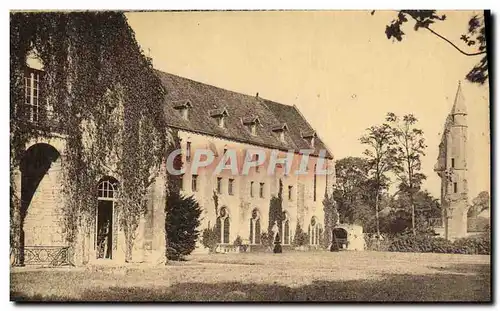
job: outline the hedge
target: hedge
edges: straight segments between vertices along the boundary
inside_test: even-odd
[[[478,254],[483,255],[490,254],[491,250],[490,236],[485,234],[458,239],[452,242],[441,237],[438,237],[426,234],[418,234],[415,236],[411,234],[398,234],[400,235],[386,236],[377,244],[373,238],[367,239],[367,249],[372,250],[399,252],[443,253],[466,254]]]

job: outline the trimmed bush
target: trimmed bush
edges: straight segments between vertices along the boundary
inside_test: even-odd
[[[271,236],[266,232],[262,232],[261,235],[261,244],[268,247],[273,245],[273,242]]]
[[[212,228],[207,228],[203,230],[202,235],[202,245],[210,250],[210,252],[214,252],[219,240],[219,238],[217,232]]]
[[[233,244],[234,246],[238,246],[238,247],[243,245],[243,243],[241,237],[238,235],[234,241]]]
[[[295,231],[295,235],[293,240],[292,243],[293,246],[301,246],[308,245],[309,243],[309,237],[307,233],[303,231],[300,225],[298,223]]]

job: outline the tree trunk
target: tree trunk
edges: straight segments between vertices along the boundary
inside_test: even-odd
[[[415,220],[415,209],[413,197],[413,191],[414,190],[410,189],[410,201],[412,216],[412,229],[413,235],[416,235]]]
[[[377,190],[377,194],[375,196],[375,217],[377,228],[377,236],[381,237],[380,236],[380,227],[378,211],[379,206],[379,194]]]
[[[134,241],[134,227],[132,217],[128,217],[127,222],[125,228],[125,237],[126,243],[125,262],[128,262],[127,263],[132,261],[132,252]]]
[[[380,235],[379,218],[379,191],[377,190],[375,201],[376,219],[377,240],[377,250],[379,249],[380,245]]]
[[[129,227],[126,231],[125,235],[126,241],[126,245],[125,262],[127,262],[127,263],[132,261],[132,249],[133,245],[131,229]]]

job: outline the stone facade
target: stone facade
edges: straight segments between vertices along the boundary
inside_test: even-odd
[[[467,236],[467,213],[469,206],[468,202],[467,171],[467,145],[468,133],[466,102],[459,83],[453,107],[445,122],[444,130],[439,148],[439,155],[435,170],[441,179],[441,203],[443,214],[443,230],[442,235],[446,238],[452,240]]]
[[[292,172],[285,175],[284,168],[277,168],[275,174],[267,174],[268,165],[267,161],[257,169],[251,168],[247,176],[235,175],[229,170],[224,170],[219,174],[214,174],[217,164],[222,158],[224,150],[234,150],[242,156],[247,150],[261,147],[184,131],[179,131],[183,153],[183,161],[186,172],[190,171],[192,161],[186,159],[186,147],[189,142],[193,155],[197,149],[213,150],[216,155],[214,164],[197,172],[195,191],[193,191],[193,174],[185,173],[183,177],[182,193],[186,195],[193,195],[203,208],[201,229],[215,225],[217,218],[213,196],[216,191],[218,200],[218,210],[225,207],[229,214],[230,221],[229,240],[231,244],[238,236],[245,242],[252,244],[250,240],[250,229],[253,210],[257,210],[260,220],[261,232],[268,232],[270,199],[278,196],[280,179],[282,183],[282,208],[288,220],[288,238],[283,244],[290,244],[293,238],[297,224],[307,233],[314,217],[319,228],[323,228],[324,218],[323,206],[322,202],[327,189],[332,189],[331,185],[334,181],[334,173],[314,176],[314,167],[318,160],[318,157],[310,157],[308,165],[309,169],[305,175],[297,175],[293,173],[301,159],[299,154],[295,154]],[[334,167],[333,160],[326,158],[324,167]],[[319,239],[312,240],[312,233],[310,239],[310,244],[319,245]],[[268,159],[271,155],[272,149],[264,149]],[[286,152],[281,152],[277,157],[282,158],[286,157]],[[233,180],[232,193],[230,195],[229,184]],[[260,197],[260,189],[263,184],[263,195]],[[285,236],[285,232],[281,232],[280,236]]]

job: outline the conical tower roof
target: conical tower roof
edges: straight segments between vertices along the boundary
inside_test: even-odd
[[[459,80],[458,87],[454,103],[451,113],[452,115],[459,114],[467,114],[467,111],[464,97],[461,88],[461,84]]]

